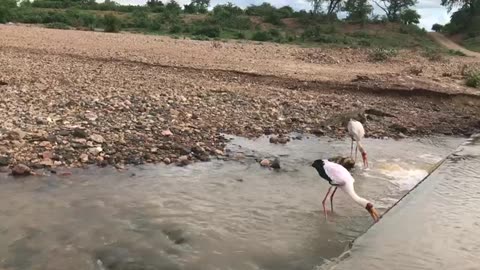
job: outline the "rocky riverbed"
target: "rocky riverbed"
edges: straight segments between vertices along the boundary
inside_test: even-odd
[[[121,168],[125,164],[136,164],[161,162],[185,165],[195,161],[207,161],[212,158],[229,158],[224,148],[227,141],[222,134],[230,134],[252,138],[264,135],[285,137],[292,132],[307,133],[322,136],[345,137],[348,118],[355,118],[365,123],[368,138],[420,136],[439,134],[467,136],[479,130],[480,100],[475,93],[462,87],[452,78],[444,83],[453,87],[439,87],[437,81],[446,80],[445,75],[436,80],[419,77],[414,79],[403,73],[383,73],[391,63],[379,64],[367,71],[360,69],[346,71],[344,78],[338,79],[343,71],[342,63],[325,64],[317,79],[308,68],[321,65],[301,58],[309,49],[302,48],[295,51],[289,46],[247,44],[214,52],[210,61],[205,60],[205,44],[197,41],[182,40],[173,45],[171,39],[127,34],[115,35],[74,31],[49,30],[24,27],[0,26],[0,94],[0,167],[24,164],[33,168],[78,167],[88,164],[113,165]],[[257,50],[268,52],[274,46],[276,54],[286,65],[276,67],[272,61],[268,75],[262,65],[256,66]],[[230,55],[237,52],[243,48],[242,58],[236,60]],[[453,59],[445,66],[460,65],[462,60]],[[284,76],[287,65],[291,70],[291,76]],[[37,43],[38,35],[43,35],[42,41]],[[149,42],[136,43],[140,38]]]

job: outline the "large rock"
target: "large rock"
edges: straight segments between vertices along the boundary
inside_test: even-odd
[[[31,174],[32,172],[32,170],[27,166],[23,164],[18,164],[13,167],[12,170],[11,174],[15,176],[26,176]]]
[[[351,157],[347,157],[338,156],[328,159],[330,161],[341,165],[349,171],[355,167],[355,162]]]

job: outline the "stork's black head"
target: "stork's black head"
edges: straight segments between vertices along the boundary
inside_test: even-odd
[[[315,160],[312,165],[312,167],[316,168],[318,172],[318,170],[323,170],[324,162],[322,159],[318,159],[320,160]]]

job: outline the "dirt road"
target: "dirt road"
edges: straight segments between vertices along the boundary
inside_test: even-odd
[[[440,33],[432,32],[428,34],[432,37],[432,38],[443,46],[449,49],[453,50],[457,50],[463,52],[465,55],[473,57],[479,57],[480,59],[480,53],[474,52],[467,49],[454,42],[446,37],[442,34]]]

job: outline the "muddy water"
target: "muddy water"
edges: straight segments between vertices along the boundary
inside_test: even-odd
[[[451,156],[420,185],[407,196],[394,208],[385,215],[381,222],[372,227],[365,235],[356,240],[352,250],[344,254],[346,259],[332,267],[325,266],[324,269],[365,269],[372,270],[389,269],[393,270],[410,269],[444,269],[467,270],[479,269],[480,239],[480,172],[480,136],[463,145]]]
[[[247,156],[239,161],[215,161],[182,168],[171,166],[150,166],[131,168],[127,172],[119,173],[111,169],[77,170],[72,177],[54,177],[15,179],[0,174],[0,268],[9,269],[236,269],[242,270],[257,269],[311,269],[342,253],[350,241],[366,230],[371,225],[371,219],[365,210],[355,205],[340,190],[335,200],[335,211],[327,222],[321,211],[321,201],[328,187],[327,181],[321,180],[310,164],[315,159],[350,153],[350,142],[315,138],[293,141],[285,146],[269,144],[266,138],[252,141],[236,137],[228,147],[239,156]],[[447,138],[416,140],[366,140],[365,145],[369,153],[371,169],[356,168],[353,172],[358,193],[374,202],[380,211],[384,211],[426,175],[431,168],[459,145],[462,139]],[[276,171],[260,168],[252,157],[280,157],[283,169]]]

